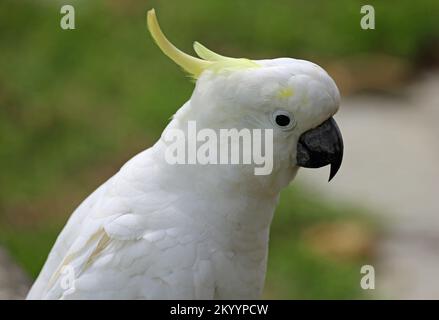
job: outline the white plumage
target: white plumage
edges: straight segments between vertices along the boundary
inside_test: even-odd
[[[189,120],[195,120],[200,128],[273,128],[269,115],[280,108],[288,110],[295,118],[297,125],[289,132],[274,128],[274,164],[272,175],[255,176],[251,165],[169,165],[163,157],[168,143],[162,138],[152,147],[136,156],[124,165],[121,170],[90,195],[75,211],[59,236],[38,278],[28,295],[28,299],[212,299],[259,298],[264,285],[270,223],[278,200],[280,190],[294,178],[298,168],[295,162],[297,141],[302,133],[319,125],[333,115],[338,109],[339,93],[332,79],[319,67],[309,62],[287,58],[255,61],[243,60],[235,62],[225,57],[221,63],[205,65],[199,74],[193,73],[198,78],[193,95],[175,115],[167,128],[179,128],[184,131]],[[74,281],[69,291],[63,284],[66,265],[73,271]],[[197,52],[207,60],[221,59],[203,47],[198,47]],[[166,54],[171,56],[159,42]],[[150,12],[150,19],[155,18]]]

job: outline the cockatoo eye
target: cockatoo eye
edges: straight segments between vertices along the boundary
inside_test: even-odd
[[[273,121],[275,125],[283,130],[288,130],[294,128],[296,124],[294,119],[292,115],[288,112],[286,111],[278,110],[273,113]]]

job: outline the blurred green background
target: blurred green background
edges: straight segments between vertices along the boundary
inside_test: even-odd
[[[285,56],[313,60],[334,71],[340,79],[342,93],[375,87],[370,81],[353,88],[352,84],[343,86],[343,72],[339,72],[339,61],[362,61],[364,55],[375,57],[389,57],[396,62],[400,77],[407,77],[432,63],[431,53],[439,36],[438,21],[439,2],[435,0],[421,0],[415,7],[412,1],[367,1],[375,7],[377,30],[365,31],[360,28],[360,8],[364,1],[295,1],[291,0],[269,1],[151,1],[147,0],[67,1],[29,1],[1,0],[0,5],[0,183],[0,241],[32,278],[37,275],[58,233],[75,207],[132,156],[151,145],[158,137],[172,115],[190,96],[193,85],[179,68],[162,55],[147,33],[145,17],[147,9],[156,8],[163,30],[175,44],[186,52],[192,53],[191,43],[197,40],[219,53],[235,57],[266,58]],[[265,298],[368,298],[369,293],[359,289],[360,265],[373,259],[371,245],[376,231],[376,221],[371,221],[362,208],[351,204],[324,200],[297,185],[284,192],[271,233],[271,246]],[[340,240],[327,248],[320,248],[318,238],[331,239],[350,234],[352,228],[364,236],[350,248],[338,248]],[[61,4],[73,4],[76,10],[76,30],[63,30],[59,27]]]

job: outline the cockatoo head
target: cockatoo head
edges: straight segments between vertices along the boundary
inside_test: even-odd
[[[316,168],[331,164],[329,181],[335,176],[342,162],[343,150],[343,141],[336,123],[332,117],[339,108],[340,96],[337,86],[329,75],[319,66],[309,61],[286,58],[259,60],[225,57],[211,51],[197,42],[193,43],[195,51],[200,58],[193,57],[181,51],[169,42],[163,34],[157,21],[154,8],[147,15],[148,27],[155,41],[163,52],[196,79],[196,86],[191,98],[189,107],[180,109],[175,116],[181,121],[196,120],[199,126],[216,129],[223,128],[273,129],[274,157],[273,175],[284,176],[287,184],[299,167]]]

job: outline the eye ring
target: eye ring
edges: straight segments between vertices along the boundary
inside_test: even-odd
[[[282,110],[278,110],[272,113],[272,121],[274,125],[283,130],[289,130],[295,127],[296,123],[296,122],[294,118],[289,112]]]

